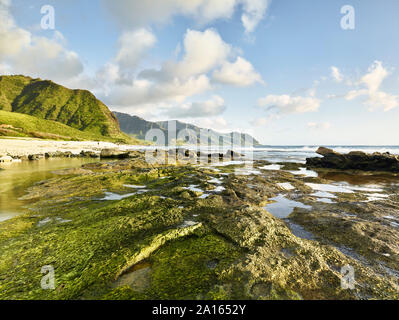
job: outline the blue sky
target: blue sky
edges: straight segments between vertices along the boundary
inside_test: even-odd
[[[90,89],[113,110],[139,115],[151,120],[178,119],[222,131],[241,130],[252,134],[263,143],[277,145],[310,144],[398,144],[399,94],[399,2],[395,0],[322,1],[314,0],[294,1],[290,0],[167,0],[127,1],[95,0],[86,1],[70,0],[0,0],[0,73],[7,74],[21,73],[32,76],[50,79],[72,88]],[[42,5],[53,5],[55,12],[55,30],[41,29]],[[352,31],[341,28],[341,8],[348,4],[354,8],[355,27]]]

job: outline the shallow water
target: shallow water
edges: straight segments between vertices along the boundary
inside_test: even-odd
[[[333,194],[328,192],[319,191],[317,192],[313,193],[310,195],[316,197],[321,198],[336,198],[338,197]]]
[[[195,192],[203,192],[203,190],[197,187],[199,186],[196,185],[191,185],[187,187],[183,187],[183,189],[189,190]]]
[[[143,291],[149,287],[151,279],[150,275],[152,270],[150,264],[146,261],[144,261],[139,263],[134,266],[124,274],[117,279],[113,286],[116,287],[128,286],[139,292]]]
[[[310,183],[306,183],[306,185],[316,191],[326,192],[341,193],[354,193],[354,191],[347,188],[343,186],[330,184],[324,184]]]
[[[312,206],[309,206],[297,201],[290,200],[283,196],[284,195],[280,195],[276,197],[269,200],[276,201],[273,203],[269,204],[264,208],[273,215],[278,218],[283,219],[287,218],[294,210],[296,208],[301,208],[309,210],[312,209]]]
[[[217,184],[222,184],[222,183],[221,179],[216,178],[212,178],[214,179],[208,180],[208,183]]]
[[[316,171],[305,169],[307,168],[302,167],[298,169],[300,170],[291,171],[287,171],[295,175],[302,175],[306,177],[318,177],[318,173]]]
[[[337,182],[343,182],[352,185],[367,185],[378,184],[376,185],[385,184],[399,184],[399,176],[393,174],[385,173],[387,174],[379,173],[374,174],[366,173],[352,173],[348,172],[328,171],[319,172],[319,177],[324,179],[331,180]]]
[[[272,164],[270,165],[266,165],[262,167],[259,167],[259,169],[266,170],[279,170],[281,169],[281,165],[276,164]]]
[[[98,159],[82,158],[56,158],[52,159],[44,159],[37,161],[25,161],[6,164],[0,164],[0,168],[5,169],[0,171],[0,222],[11,218],[25,211],[23,207],[29,203],[18,199],[26,194],[26,190],[35,183],[52,178],[57,175],[53,171],[62,169],[75,168],[80,167],[82,164],[94,162],[98,162]]]
[[[310,240],[314,240],[315,238],[315,236],[310,232],[304,229],[303,227],[288,220],[287,219],[287,224],[292,233],[299,238]]]
[[[277,183],[277,185],[283,189],[288,190],[294,190],[295,188],[295,187],[291,185],[293,184],[287,183]]]
[[[112,192],[105,192],[105,197],[99,200],[110,201],[121,200],[131,196],[135,195],[135,193],[121,194],[114,193]]]

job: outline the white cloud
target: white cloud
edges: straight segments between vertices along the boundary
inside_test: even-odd
[[[305,97],[297,96],[293,97],[289,95],[269,95],[265,97],[258,100],[258,105],[261,107],[267,107],[268,110],[272,109],[276,109],[280,112],[284,114],[313,112],[317,111],[322,101],[313,97]]]
[[[119,41],[119,50],[116,57],[116,61],[122,69],[133,70],[136,68],[139,62],[151,47],[156,43],[156,39],[154,35],[149,31],[142,28],[137,30],[125,32],[120,36]]]
[[[211,29],[208,29],[203,32],[192,30],[187,30],[184,40],[185,55],[183,59],[176,67],[176,72],[180,75],[186,76],[195,75],[202,73],[206,73],[214,67],[224,62],[231,52],[231,46],[224,42],[216,31]]]
[[[320,123],[314,122],[309,122],[307,125],[308,128],[314,130],[327,130],[331,128],[331,124],[328,122],[318,122]]]
[[[168,106],[171,116],[173,107],[175,115],[188,116],[195,113],[194,107],[203,111],[195,115],[196,118],[204,114],[204,107],[208,107],[208,113],[215,116],[215,110],[220,111],[225,108],[220,99],[214,99],[201,105],[184,103],[186,99],[195,95],[204,93],[212,89],[209,77],[212,72],[219,71],[219,80],[223,81],[226,73],[230,72],[230,84],[245,86],[262,79],[249,62],[240,57],[233,63],[228,62],[229,57],[234,56],[235,50],[221,38],[217,31],[208,28],[202,32],[188,29],[185,34],[182,49],[182,56],[180,60],[173,59],[163,62],[159,69],[148,69],[140,71],[136,78],[132,72],[130,77],[120,74],[122,69],[117,62],[109,64],[99,75],[106,79],[113,79],[111,84],[107,83],[107,88],[103,90],[106,95],[103,99],[112,106],[118,108],[129,107],[140,111],[144,106],[155,111],[161,105]]]
[[[156,104],[161,103],[166,103],[175,102],[182,103],[187,97],[204,92],[210,89],[210,85],[208,77],[204,75],[201,75],[196,77],[191,77],[183,82],[177,78],[175,78],[171,81],[156,83],[143,79],[136,79],[130,84],[120,84],[113,87],[109,95],[103,98],[106,102],[113,106],[122,107],[141,107],[146,104],[149,108],[156,108]]]
[[[174,107],[170,109],[165,111],[165,114],[172,118],[199,118],[206,117],[217,116],[223,113],[226,109],[224,99],[219,96],[215,95],[210,99],[205,101],[183,104],[177,107]]]
[[[181,80],[188,79],[191,77],[205,74],[224,63],[228,57],[232,54],[232,47],[223,41],[219,34],[214,29],[208,29],[202,32],[188,29],[185,34],[183,43],[184,51],[183,57],[180,61],[170,60],[164,62],[159,70],[151,69],[144,70],[139,73],[139,77],[145,79],[158,82],[167,82],[177,78]]]
[[[336,82],[338,82],[338,83],[343,81],[343,76],[338,68],[334,66],[332,66],[331,69],[331,75]]]
[[[57,81],[63,81],[79,75],[83,70],[83,66],[78,56],[75,52],[66,49],[63,45],[64,40],[62,36],[59,32],[54,32],[52,39],[48,38],[35,36],[28,31],[17,26],[10,12],[11,1],[0,0],[0,57],[2,60],[2,64],[7,65],[9,73],[20,74],[24,74],[36,77],[48,78]]]
[[[268,0],[242,0],[244,11],[241,18],[242,22],[247,33],[253,32],[259,23],[263,18],[269,5],[270,1]]]
[[[181,15],[194,19],[203,24],[209,23],[219,19],[231,19],[237,7],[242,9],[241,19],[246,32],[248,33],[253,32],[259,23],[264,17],[270,2],[269,0],[148,0],[144,1],[130,0],[121,1],[103,0],[108,12],[109,12],[116,18],[119,23],[128,28],[147,27],[154,23],[164,23],[168,22],[175,16]]]
[[[365,88],[356,90],[352,90],[348,92],[345,98],[349,101],[361,96],[365,96],[367,97],[364,103],[369,109],[371,111],[375,110],[382,107],[384,111],[388,111],[398,106],[399,104],[398,96],[387,93],[380,90],[380,87],[385,78],[390,74],[383,66],[381,61],[376,61],[368,68],[368,73],[363,76],[360,80],[358,85],[365,87]]]
[[[369,108],[371,111],[379,108],[382,106],[385,112],[391,110],[399,105],[398,100],[399,96],[389,94],[382,91],[377,91],[375,92],[370,93],[369,98],[365,103]]]
[[[260,74],[255,71],[251,63],[244,59],[239,56],[236,61],[232,63],[225,61],[220,70],[216,70],[213,74],[213,78],[215,81],[236,86],[242,87],[249,86],[257,82],[262,83],[262,78]]]
[[[219,116],[220,117],[206,118],[188,119],[187,122],[191,123],[198,126],[202,128],[208,128],[222,133],[234,131],[228,126],[227,122],[223,117]]]
[[[279,118],[279,116],[274,114],[271,114],[266,117],[258,118],[254,119],[251,121],[250,122],[251,125],[255,127],[264,127],[270,123],[272,121]]]
[[[368,73],[361,78],[360,83],[361,83],[365,84],[368,88],[370,92],[374,92],[378,91],[380,86],[382,82],[388,75],[388,71],[382,66],[382,62],[380,61],[375,61],[372,66],[369,67],[368,72]]]

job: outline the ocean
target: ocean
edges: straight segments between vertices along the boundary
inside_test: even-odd
[[[214,146],[206,147],[202,146],[199,148],[192,146],[171,146],[167,147],[153,146],[122,146],[123,149],[130,150],[149,150],[160,149],[183,148],[193,150],[200,150],[211,153],[216,152],[225,152],[231,149],[244,154],[255,160],[266,160],[270,162],[290,162],[305,163],[307,157],[315,157],[319,156],[316,152],[319,146],[306,145],[300,146],[268,146],[262,146],[251,148],[243,148],[228,146],[218,147],[220,146]],[[362,151],[368,153],[379,152],[383,153],[388,152],[392,154],[399,155],[399,146],[369,146],[361,145],[357,146],[353,145],[352,146],[338,145],[323,145],[340,153],[348,153],[352,151]]]
[[[259,147],[255,147],[253,150],[253,158],[256,160],[267,160],[271,162],[295,162],[304,163],[306,162],[306,158],[320,156],[315,152],[320,146],[263,146]],[[352,151],[362,151],[367,153],[382,152],[380,153],[388,152],[392,154],[399,155],[399,146],[354,146],[332,145],[330,146],[326,145],[324,146],[330,148],[336,151],[342,153],[348,153]]]

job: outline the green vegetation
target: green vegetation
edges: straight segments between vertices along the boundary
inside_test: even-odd
[[[347,256],[324,241],[306,239],[295,236],[284,221],[276,218],[263,209],[264,203],[281,191],[276,186],[276,182],[294,178],[292,174],[269,172],[268,180],[260,176],[241,176],[188,165],[184,163],[174,166],[151,165],[143,161],[143,153],[137,152],[137,157],[125,160],[85,164],[79,175],[67,168],[60,176],[35,184],[22,199],[29,202],[32,210],[24,215],[0,223],[0,299],[373,299],[398,299],[399,291],[395,278],[386,274],[380,269]],[[342,290],[340,268],[350,264],[356,271],[356,287],[352,290]],[[55,290],[43,290],[40,285],[42,277],[41,268],[47,265],[55,267]],[[215,191],[214,177],[220,179],[226,189],[221,192]],[[121,196],[121,200],[104,200],[109,191]],[[323,215],[322,219],[312,215],[312,223],[322,225],[327,218]],[[189,185],[194,185],[201,190],[189,190]],[[208,197],[200,198],[203,193],[208,193]],[[360,243],[360,234],[355,242]],[[231,172],[232,166],[225,171]]]
[[[31,78],[19,75],[20,76],[0,76],[0,110],[30,115],[39,119],[55,121],[83,132],[79,139],[87,139],[87,135],[90,139],[103,140],[110,140],[130,143],[138,141],[131,139],[120,131],[118,120],[116,118],[108,108],[91,93],[85,90],[73,90],[66,88],[51,81]],[[35,122],[35,131],[40,132],[39,137],[48,138],[52,138],[42,134],[50,133],[44,123]],[[22,135],[26,134],[30,136],[26,131],[33,131],[23,126],[19,126],[25,131]],[[76,130],[75,134],[71,134],[71,139],[75,139],[80,136]],[[70,135],[59,132],[58,134],[68,137]],[[17,131],[15,136],[21,136]],[[8,136],[14,133],[8,132]],[[68,131],[66,129],[57,131]]]
[[[55,121],[41,119],[36,117],[18,113],[3,111],[0,110],[0,137],[4,136],[17,137],[30,137],[55,140],[89,140],[100,141],[123,142],[133,141],[133,143],[138,143],[141,141],[137,141],[130,140],[122,135],[118,138],[99,135],[94,133],[81,131]]]

